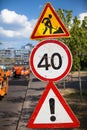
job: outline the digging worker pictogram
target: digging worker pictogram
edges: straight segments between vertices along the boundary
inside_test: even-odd
[[[51,33],[52,35],[52,24],[50,18],[51,20],[52,16],[50,13],[47,18],[46,16],[42,21],[43,24],[44,22],[45,27],[45,31],[44,29],[43,33],[44,35],[49,28],[50,35]]]
[[[60,28],[62,27],[55,28],[52,26],[52,22],[51,21],[52,15],[50,13],[47,18],[46,16],[42,21],[42,24],[43,22],[45,26],[45,30],[43,32],[44,35],[47,31],[48,29],[49,31],[50,34],[54,33],[52,34],[60,33],[64,33],[62,29]],[[52,32],[52,30],[53,29],[56,31]]]

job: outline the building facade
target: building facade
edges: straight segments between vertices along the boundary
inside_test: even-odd
[[[18,65],[29,64],[29,57],[30,53],[34,46],[31,44],[29,43],[24,46],[20,48],[22,49],[18,49],[10,48],[0,50],[0,65],[11,65],[9,64],[13,65],[15,64]]]

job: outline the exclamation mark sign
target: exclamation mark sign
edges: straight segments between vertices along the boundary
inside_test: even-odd
[[[49,101],[50,111],[51,115],[50,119],[51,121],[55,121],[56,119],[55,115],[54,117],[55,111],[55,102],[54,98],[50,98]]]

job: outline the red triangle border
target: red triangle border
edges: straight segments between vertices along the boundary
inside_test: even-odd
[[[28,128],[75,128],[80,126],[80,123],[77,118],[74,114],[71,109],[66,102],[56,87],[52,82],[49,82],[45,89],[45,90],[42,95],[33,113],[28,123]],[[35,124],[34,121],[37,116],[39,111],[40,111],[40,109],[46,98],[48,94],[50,89],[52,89],[55,94],[60,101],[62,105],[63,106],[70,117],[72,119],[73,123],[67,123],[69,122],[65,123],[51,123],[53,124],[49,123],[43,124],[45,123],[41,124],[39,123]]]

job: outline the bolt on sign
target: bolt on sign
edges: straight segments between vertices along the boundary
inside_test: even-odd
[[[47,3],[44,8],[40,16],[40,18],[39,18],[35,27],[30,38],[32,39],[36,39],[49,38],[47,37],[51,38],[70,37],[70,33],[69,32],[58,15],[50,3]]]

